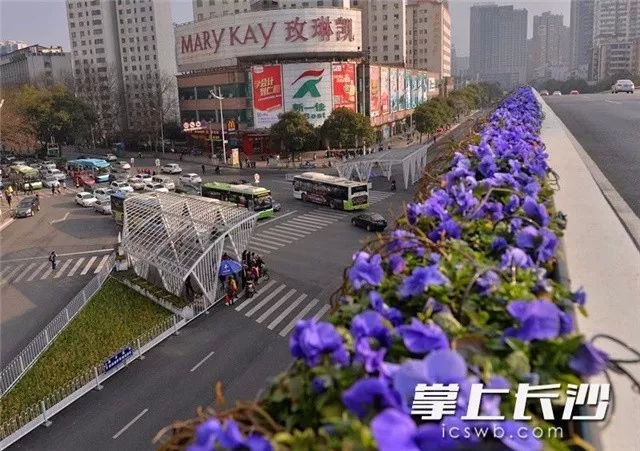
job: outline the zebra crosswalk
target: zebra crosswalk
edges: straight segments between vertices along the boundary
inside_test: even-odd
[[[51,264],[47,260],[34,262],[25,261],[8,264],[0,263],[1,268],[0,273],[0,287],[9,284],[14,285],[20,283],[30,283],[49,279],[52,280],[60,280],[68,277],[91,276],[101,271],[109,258],[109,254],[100,254],[102,255],[86,256],[76,258],[58,257],[57,264],[55,271],[51,268]]]
[[[276,332],[282,337],[286,337],[294,328],[298,321],[312,318],[319,320],[323,318],[329,310],[330,306],[316,298],[309,299],[308,295],[272,279],[260,286],[254,296],[237,301],[235,311],[255,320],[258,324],[264,324],[268,329]]]
[[[386,199],[394,195],[396,193],[392,192],[369,190],[369,205],[373,205]]]

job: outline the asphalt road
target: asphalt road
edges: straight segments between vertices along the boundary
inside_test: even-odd
[[[632,95],[623,93],[617,94],[590,94],[544,97],[547,103],[564,123],[635,214],[640,217],[640,90]]]

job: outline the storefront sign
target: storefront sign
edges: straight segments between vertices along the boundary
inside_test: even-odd
[[[390,111],[390,95],[389,88],[390,80],[389,71],[389,67],[382,66],[380,69],[380,110],[382,115],[387,115]]]
[[[333,92],[333,109],[342,108],[347,108],[353,111],[356,111],[356,67],[355,63],[332,63],[332,70]]]
[[[297,111],[303,114],[313,126],[320,126],[330,114],[332,109],[331,82],[331,63],[302,63],[300,64],[287,64],[283,65],[284,102],[286,111]]]
[[[390,89],[389,87],[390,95],[391,111],[395,112],[399,110],[399,106],[398,77],[398,68],[391,68],[390,71]]]
[[[281,65],[269,65],[265,66],[252,66],[252,73],[253,104],[254,114],[254,120],[255,128],[268,128],[278,121],[278,115],[282,113],[284,109],[281,69]]]
[[[380,114],[380,66],[369,66],[369,77],[370,99],[370,117],[378,117]]]

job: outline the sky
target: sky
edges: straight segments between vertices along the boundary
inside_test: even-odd
[[[0,39],[22,40],[30,44],[53,45],[62,45],[65,50],[70,50],[69,38],[66,20],[65,0],[0,0]],[[467,56],[469,51],[469,24],[470,6],[481,2],[466,0],[450,0],[450,9],[452,17],[452,34],[455,47],[458,56]],[[569,26],[570,0],[539,0],[535,1],[513,0],[496,0],[491,2],[503,5],[513,5],[518,8],[524,8],[528,10],[529,25],[528,29],[530,38],[533,16],[546,11],[564,15],[564,24]],[[173,21],[177,23],[192,21],[192,0],[170,0],[172,4]]]

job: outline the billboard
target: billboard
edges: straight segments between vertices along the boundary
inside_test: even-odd
[[[405,76],[406,72],[405,69],[398,69],[398,110],[401,111],[406,109],[406,100],[407,102],[406,93],[406,89]]]
[[[390,90],[389,86],[390,82],[389,67],[384,67],[384,66],[380,68],[380,82],[381,88],[380,92],[381,112],[382,115],[387,115],[390,111]]]
[[[407,70],[405,72],[405,99],[406,97],[405,105],[405,109],[409,109],[413,108],[412,101],[412,93],[413,89],[412,84],[413,80],[411,71]]]
[[[315,63],[283,64],[284,107],[286,111],[297,111],[303,114],[313,126],[320,126],[331,113],[332,105],[332,97],[331,90],[332,86],[331,63]]]
[[[332,66],[333,104],[333,109],[341,108],[342,107],[347,108],[355,112],[356,110],[356,67],[355,63],[333,63]]]
[[[399,94],[398,89],[398,68],[390,68],[390,86],[389,90],[390,92],[390,96],[391,112],[398,112],[398,99],[399,101],[398,94]]]
[[[369,70],[370,112],[370,117],[375,117],[379,116],[380,110],[380,66],[370,66]]]
[[[281,66],[278,64],[275,65],[257,66],[252,66],[252,85],[253,107],[254,124],[255,128],[268,128],[278,121],[278,115],[282,113],[284,109],[281,70]]]
[[[416,106],[424,102],[425,100],[424,98],[426,90],[425,89],[425,75],[419,72],[417,80],[418,81],[417,94],[417,102]]]

